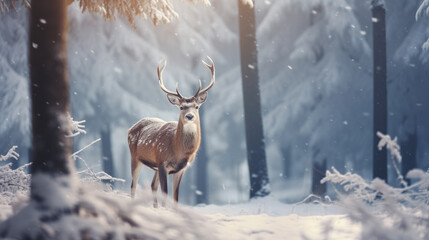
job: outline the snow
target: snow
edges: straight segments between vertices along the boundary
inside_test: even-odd
[[[192,208],[197,212],[209,218],[211,226],[222,232],[222,239],[322,239],[322,235],[329,239],[359,239],[360,225],[352,223],[341,211],[339,207],[333,206],[308,204],[296,205],[284,204],[270,197],[254,200],[247,203],[218,206],[213,205],[205,206],[199,206]],[[328,224],[330,228],[328,232],[327,229]]]
[[[0,162],[3,161],[5,161],[10,158],[15,158],[13,159],[18,160],[19,155],[15,150],[19,147],[15,146],[12,146],[9,150],[6,155],[0,155]]]
[[[377,136],[381,138],[380,139],[378,145],[377,145],[379,150],[380,150],[384,147],[386,147],[388,149],[392,156],[392,158],[394,158],[399,162],[397,163],[401,163],[402,159],[402,157],[400,151],[400,147],[398,144],[398,139],[396,136],[393,140],[389,135],[386,134],[386,135],[380,132],[376,132]]]
[[[86,127],[82,124],[86,122],[86,120],[76,121],[73,120],[73,119],[68,112],[66,119],[67,123],[66,126],[68,126],[67,132],[70,133],[66,136],[69,137],[74,137],[82,133],[86,135],[86,131],[82,128],[85,128]]]
[[[358,239],[361,225],[353,223],[344,214],[342,208],[331,203],[327,204],[317,201],[310,203],[286,204],[279,201],[272,196],[253,200],[247,203],[222,205],[200,205],[193,207],[181,205],[179,209],[174,208],[175,204],[170,200],[165,208],[152,208],[151,189],[145,188],[136,199],[131,199],[127,193],[113,189],[101,181],[108,179],[112,181],[117,180],[104,173],[107,179],[97,174],[77,155],[99,141],[98,139],[72,154],[72,157],[81,159],[87,168],[88,176],[79,172],[80,181],[74,176],[54,177],[44,174],[32,175],[33,185],[32,190],[36,197],[30,200],[27,195],[29,186],[28,175],[17,175],[28,182],[22,184],[27,186],[26,190],[13,192],[1,188],[0,215],[0,231],[4,237],[19,238],[26,236],[32,238],[81,239],[85,236],[97,239],[115,235],[115,239],[126,239],[130,237],[149,239],[212,239],[282,239],[286,238],[299,239],[318,239],[321,235],[328,239]],[[17,158],[16,148],[14,145],[2,159]],[[414,173],[413,177],[425,177],[420,173]],[[196,190],[197,195],[203,192]]]
[[[80,238],[76,229],[82,230],[90,226],[93,232],[87,232],[92,236],[103,236],[106,230],[120,239],[130,235],[151,237],[149,239],[174,239],[180,236],[184,239],[312,239],[320,239],[320,236],[324,236],[328,239],[359,239],[360,225],[353,223],[343,214],[341,209],[334,205],[319,205],[311,204],[291,205],[282,203],[270,197],[259,199],[246,203],[220,206],[214,205],[190,207],[181,205],[178,210],[171,209],[172,201],[164,208],[156,209],[151,206],[150,190],[146,189],[147,196],[138,196],[136,200],[131,200],[126,194],[118,191],[104,192],[87,186],[80,195],[78,216],[64,216],[60,222],[48,223],[43,227],[49,229],[48,233],[60,237]],[[11,205],[1,205],[0,222],[13,213],[17,214],[12,219],[19,220],[21,224],[13,226],[6,222],[0,223],[0,229],[4,230],[8,227],[8,237],[20,237],[19,231],[30,226],[37,229],[33,224],[35,220],[47,214],[37,210],[31,202],[26,208],[12,210]],[[69,198],[60,201],[54,200],[51,204],[60,204],[63,208],[76,201]],[[124,225],[121,221],[127,221],[131,226]],[[33,237],[38,231],[32,231]],[[92,214],[99,214],[98,218]],[[46,184],[51,185],[48,181]]]
[[[417,179],[414,184],[400,188],[390,186],[380,179],[375,179],[368,184],[360,175],[350,173],[342,174],[333,167],[332,172],[328,171],[322,182],[330,182],[344,189],[336,191],[340,201],[332,201],[329,197],[321,198],[312,194],[296,204],[287,204],[278,200],[275,194],[243,203],[220,205],[199,205],[192,207],[181,204],[178,210],[172,200],[168,201],[166,208],[153,208],[151,193],[149,186],[140,191],[136,199],[131,199],[127,193],[113,189],[103,182],[99,175],[92,178],[100,181],[88,181],[86,177],[78,181],[76,176],[54,177],[40,173],[32,176],[33,182],[32,190],[35,197],[29,200],[27,195],[29,182],[27,180],[27,192],[1,190],[1,199],[8,201],[0,201],[0,231],[4,237],[19,238],[26,236],[32,238],[79,239],[87,237],[98,239],[113,236],[117,239],[127,239],[131,237],[139,239],[217,239],[327,239],[406,239],[417,240],[426,239],[429,235],[429,207],[428,203],[429,171],[415,170],[410,171],[407,177]],[[399,151],[395,141],[386,135],[380,133],[380,146],[385,146],[392,152]],[[6,156],[17,157],[14,146]],[[73,154],[74,158],[91,144]],[[110,180],[116,180],[104,173]],[[197,195],[203,192],[196,190]]]

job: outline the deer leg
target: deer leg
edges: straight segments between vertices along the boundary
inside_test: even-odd
[[[157,196],[156,196],[157,194],[159,183],[158,171],[155,171],[155,172],[151,185],[153,197],[153,207],[156,208],[158,207]]]
[[[134,198],[135,196],[136,186],[137,188],[141,167],[142,167],[142,163],[141,163],[135,159],[131,159],[131,172],[132,176],[131,193],[131,198]],[[134,160],[136,161],[133,161]]]
[[[166,199],[168,194],[167,181],[167,173],[165,167],[161,165],[161,166],[158,167],[158,172],[159,180],[161,187],[162,193],[163,191],[162,206],[165,207],[166,205]]]
[[[175,208],[177,208],[178,204],[179,193],[179,189],[181,181],[184,171],[185,170],[182,170],[174,174],[173,175],[173,192],[174,196]]]

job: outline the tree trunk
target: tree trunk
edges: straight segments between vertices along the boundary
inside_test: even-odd
[[[290,178],[291,172],[292,163],[291,158],[291,152],[289,147],[286,147],[282,149],[283,163],[283,170],[282,175],[283,173],[283,178]]]
[[[402,164],[402,174],[405,178],[407,173],[411,170],[417,167],[416,161],[417,147],[417,133],[415,132],[414,134],[410,134],[407,139],[407,141],[406,141],[401,144]],[[406,179],[406,180],[409,186],[411,182],[410,179]]]
[[[238,0],[239,10],[240,49],[241,57],[241,65],[244,105],[245,125],[246,133],[247,155],[249,168],[250,184],[250,198],[266,196],[270,193],[268,186],[269,182],[267,168],[262,120],[261,109],[259,83],[257,56],[256,38],[255,33],[255,14],[254,9],[242,3],[242,1]]]
[[[319,196],[323,196],[326,192],[326,183],[322,184],[320,181],[325,177],[327,163],[326,159],[321,162],[319,162],[313,161],[313,165],[312,184],[312,193]]]
[[[69,138],[65,137],[68,133],[69,89],[67,74],[67,49],[66,45],[67,33],[67,16],[66,5],[65,1],[51,0],[32,1],[31,13],[29,50],[32,108],[33,151],[32,156],[33,162],[31,168],[32,175],[31,198],[39,202],[47,201],[52,196],[47,196],[38,190],[45,188],[44,181],[35,180],[37,176],[45,175],[52,178],[63,177],[69,178],[74,169],[70,161],[71,147],[71,142]],[[67,187],[71,183],[65,180],[64,187]]]
[[[208,162],[207,151],[207,147],[206,149],[204,134],[202,134],[200,147],[198,153],[196,161],[196,186],[198,191],[196,197],[196,203],[199,204],[203,203],[208,204],[208,192],[207,181],[208,177],[207,166]],[[205,108],[201,108],[199,113],[200,117],[200,126],[203,133],[204,127],[204,121],[205,113],[204,115],[205,110],[202,110]]]
[[[373,29],[373,64],[374,84],[373,88],[374,104],[373,112],[374,114],[373,129],[373,178],[379,178],[387,181],[387,151],[385,147],[380,151],[378,147],[379,138],[376,134],[378,131],[386,135],[387,131],[387,89],[386,80],[387,76],[386,71],[386,34],[385,11],[384,4],[377,0],[372,0],[372,7]]]
[[[111,176],[115,175],[114,174],[114,167],[112,150],[111,141],[111,131],[110,126],[105,127],[107,128],[101,130],[102,151],[102,163],[103,171]]]

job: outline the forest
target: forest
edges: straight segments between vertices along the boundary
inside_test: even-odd
[[[396,1],[392,0],[209,0],[94,0],[0,0],[0,91],[0,238],[13,239],[373,239],[429,239],[429,0]],[[172,146],[160,129],[158,138],[134,129],[145,124],[142,118],[161,119],[167,122],[178,121],[171,133],[190,131],[186,122],[196,121],[197,147],[186,162],[153,165],[147,152],[157,149],[159,156],[178,155],[176,137]],[[158,193],[159,207],[152,196],[153,191]],[[162,120],[147,120],[155,127]]]

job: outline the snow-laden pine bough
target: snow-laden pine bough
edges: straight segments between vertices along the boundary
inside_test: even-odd
[[[157,207],[157,201],[156,194],[160,183],[164,195],[162,205],[165,206],[166,197],[168,192],[167,185],[168,174],[173,174],[173,189],[175,204],[177,206],[180,184],[183,174],[186,169],[194,160],[200,145],[201,138],[201,134],[199,112],[199,107],[206,101],[208,94],[208,90],[215,84],[215,68],[212,60],[209,56],[210,65],[202,61],[211,71],[211,82],[206,88],[202,89],[201,80],[199,83],[199,88],[193,97],[184,97],[180,94],[176,84],[176,92],[168,90],[164,85],[162,78],[162,73],[166,66],[166,62],[160,69],[159,63],[157,69],[160,88],[165,92],[170,103],[176,106],[180,109],[180,114],[178,122],[166,122],[160,119],[154,118],[146,118],[142,119],[132,126],[128,131],[128,142],[131,155],[131,170],[132,176],[131,193],[131,197],[134,198],[140,172],[142,166],[144,165],[156,171],[151,186],[154,198],[154,207]]]

